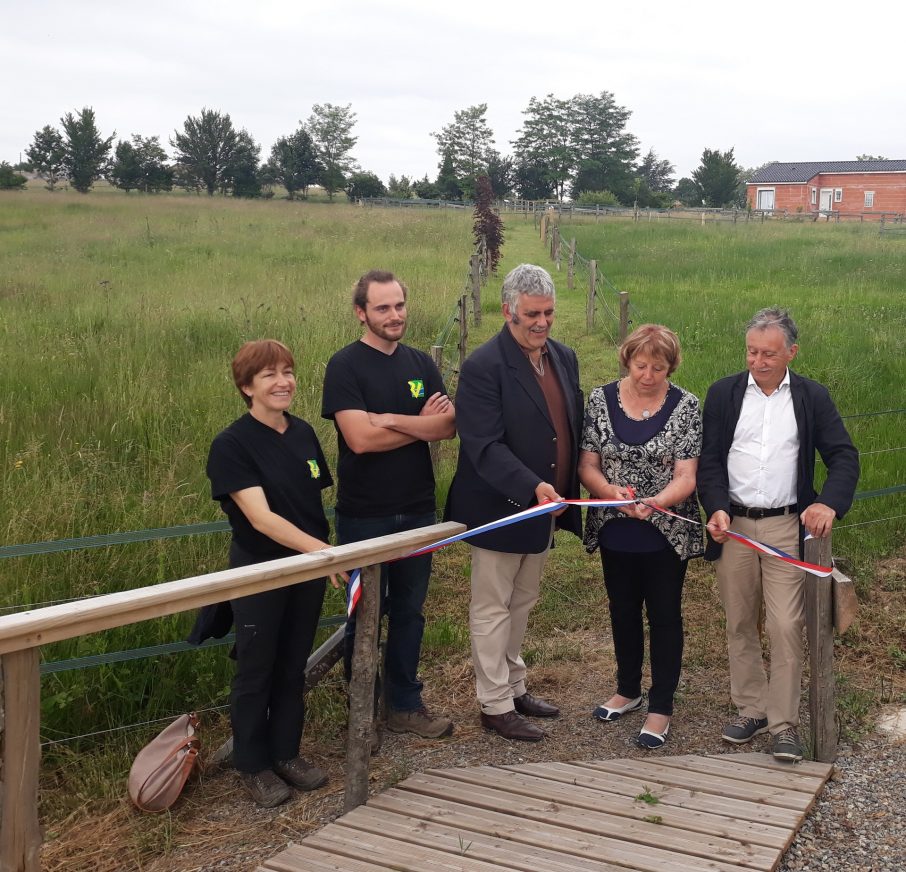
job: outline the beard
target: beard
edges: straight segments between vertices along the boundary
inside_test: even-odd
[[[365,319],[365,323],[367,327],[373,334],[386,341],[393,342],[401,340],[404,335],[406,330],[407,322],[403,319],[401,327],[387,328],[375,322],[366,314]],[[395,334],[398,329],[398,335]]]

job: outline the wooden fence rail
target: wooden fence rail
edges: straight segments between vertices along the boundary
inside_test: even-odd
[[[402,557],[420,547],[464,530],[463,524],[443,523],[282,559],[0,617],[0,737],[2,741],[2,783],[0,787],[0,871],[5,872],[37,872],[40,868],[41,833],[38,818],[38,779],[40,763],[40,649],[42,645],[311,580],[362,566],[363,589],[352,672],[357,678],[351,691],[346,787],[348,809],[367,796],[367,765],[373,713],[373,685],[377,662],[376,628],[379,617],[379,598],[374,591],[377,564]]]

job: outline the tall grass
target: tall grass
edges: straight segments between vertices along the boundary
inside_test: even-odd
[[[682,342],[683,362],[675,380],[702,397],[713,380],[744,368],[743,330],[746,322],[757,309],[774,304],[789,307],[800,328],[800,349],[793,368],[827,385],[843,416],[906,407],[906,372],[903,337],[906,333],[906,245],[902,239],[883,238],[872,225],[760,224],[637,223],[622,221],[595,224],[562,222],[562,238],[575,236],[580,254],[597,260],[598,267],[618,289],[629,291],[633,322],[658,321],[676,330]],[[848,419],[847,426],[863,456],[859,490],[867,491],[906,483],[906,413]],[[837,530],[834,553],[852,559],[863,571],[873,558],[901,546],[906,525],[902,519]],[[856,502],[842,524],[855,524],[906,513],[904,494]]]
[[[421,213],[282,202],[242,202],[219,198],[54,194],[38,192],[0,198],[0,489],[0,543],[9,544],[196,522],[222,517],[210,497],[203,466],[212,436],[245,410],[229,376],[229,359],[244,340],[270,335],[285,341],[296,353],[298,385],[294,411],[314,425],[329,457],[335,454],[333,427],[319,417],[323,368],[332,353],[361,333],[349,303],[354,280],[370,267],[392,268],[411,288],[409,343],[427,350],[462,290],[471,247],[469,222],[462,213]],[[192,699],[199,706],[223,699],[229,668],[221,651],[170,657],[164,670],[146,661],[46,677],[44,731],[91,730],[140,715],[149,717]],[[203,537],[0,561],[0,605],[11,607],[120,590],[224,568],[227,536]],[[184,637],[191,616],[182,615],[47,647],[47,659],[135,647]]]

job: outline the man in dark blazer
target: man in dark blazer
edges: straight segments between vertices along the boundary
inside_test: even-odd
[[[786,310],[774,308],[760,310],[746,326],[747,371],[719,380],[708,391],[703,411],[703,446],[698,469],[698,495],[708,519],[709,538],[705,559],[716,560],[718,584],[726,616],[732,698],[739,716],[724,727],[723,739],[740,745],[769,730],[775,759],[797,761],[803,756],[798,733],[804,615],[804,572],[771,556],[761,554],[727,537],[728,528],[799,557],[805,532],[817,537],[828,536],[835,518],[843,517],[852,502],[859,474],[858,455],[826,387],[787,369],[797,352],[798,329]],[[765,606],[766,627],[771,647],[771,673],[769,682],[764,669],[758,626],[762,600]],[[819,495],[814,487],[815,451],[826,465],[827,476]]]
[[[458,464],[447,501],[447,517],[473,528],[546,501],[578,497],[577,457],[583,408],[576,354],[569,348],[549,338],[554,319],[555,291],[551,276],[539,266],[523,264],[508,273],[502,285],[502,307],[505,323],[499,334],[475,350],[463,364],[456,396],[457,417],[460,445]],[[482,725],[506,738],[533,741],[541,740],[546,733],[524,717],[557,717],[559,708],[526,692],[526,668],[520,653],[530,611],[538,598],[541,577],[555,527],[581,536],[581,512],[573,506],[471,538],[472,554],[470,625],[473,658]]]

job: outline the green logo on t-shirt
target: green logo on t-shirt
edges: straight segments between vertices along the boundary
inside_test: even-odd
[[[408,380],[408,383],[412,397],[417,399],[418,398],[424,398],[425,390],[423,380],[419,379]]]
[[[313,459],[307,460],[310,471],[312,479],[318,479],[320,476],[320,470],[317,461]]]

